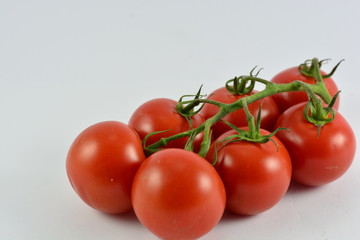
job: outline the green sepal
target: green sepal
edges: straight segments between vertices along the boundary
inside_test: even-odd
[[[256,81],[252,80],[248,80],[247,76],[241,76],[239,77],[234,77],[234,78],[227,81],[226,80],[225,86],[227,90],[231,93],[235,95],[243,95],[248,94],[252,92],[255,86]],[[261,72],[262,68],[257,71],[255,75],[253,74],[257,66],[255,66],[250,72],[250,77],[255,78],[257,77],[260,72]],[[250,83],[250,84],[247,83],[251,82]],[[229,84],[233,83],[232,84],[232,85]]]
[[[322,76],[324,79],[329,78],[333,75],[340,64],[344,61],[346,60],[342,59],[343,60],[339,61],[331,71],[329,74],[323,75]]]
[[[277,133],[278,132],[282,130],[289,130],[286,128],[278,128],[269,134],[265,135],[261,135],[260,133],[254,134],[252,134],[248,131],[242,129],[229,122],[225,121],[222,121],[225,123],[237,132],[237,134],[232,135],[224,139],[225,140],[231,139],[232,138],[236,138],[238,142],[239,141],[245,141],[257,143],[266,143],[271,140],[271,137],[275,136]]]
[[[248,85],[249,80],[245,78],[243,77],[245,76],[241,76],[239,77],[235,77],[232,79],[228,80],[225,84],[226,89],[231,93],[234,95],[243,95],[251,93],[253,90],[255,85],[255,81],[250,81],[250,84]],[[232,84],[232,85],[229,84],[233,83]]]
[[[191,119],[191,117],[199,113],[204,105],[203,103],[196,111],[195,108],[201,104],[201,103],[200,99],[207,96],[206,95],[202,95],[201,92],[203,85],[201,85],[198,91],[195,95],[185,95],[181,96],[179,100],[177,105],[176,106],[176,112],[183,116],[189,120]],[[186,101],[183,99],[187,97],[193,97],[194,99]]]
[[[321,80],[317,78],[319,78],[318,74],[317,76],[316,68],[322,69],[321,68],[322,64],[327,62],[331,59],[324,59],[320,61],[316,58],[314,58],[310,60],[306,60],[304,63],[300,64],[298,68],[300,73],[304,75],[305,76],[310,77],[315,79],[315,82],[317,82],[330,77],[334,74],[338,67],[344,60],[345,59],[343,59],[336,64],[333,68],[329,74],[323,75],[319,75],[323,78]]]
[[[278,152],[278,147],[277,143],[271,138],[274,136],[281,130],[285,130],[289,131],[289,129],[287,128],[278,128],[269,134],[268,135],[264,135],[258,134],[255,139],[252,134],[249,133],[249,132],[237,127],[233,124],[229,123],[231,122],[223,121],[238,133],[237,134],[231,135],[223,139],[215,144],[214,148],[214,160],[212,164],[214,167],[218,159],[218,151],[219,151],[227,145],[231,143],[242,141],[244,141],[256,143],[266,143],[270,141],[273,142],[276,147],[276,151]],[[219,149],[218,145],[221,145]]]
[[[341,90],[339,90],[333,97],[331,100],[331,101],[328,106],[327,108],[333,108],[339,95],[341,92]]]
[[[317,127],[317,137],[321,136],[320,135],[321,129],[324,125],[333,121],[335,117],[336,113],[336,111],[331,107],[324,107],[323,108],[321,104],[314,104],[313,101],[309,101],[306,105],[304,109],[304,116],[307,121],[313,124]],[[321,101],[320,99],[317,100]]]

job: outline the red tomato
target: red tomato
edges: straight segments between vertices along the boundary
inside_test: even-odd
[[[279,93],[272,96],[278,107],[281,113],[292,106],[302,102],[307,102],[308,100],[307,94],[304,92],[282,92],[284,93]],[[315,80],[312,78],[304,75],[299,72],[298,67],[293,67],[288,69],[281,72],[272,78],[272,82],[279,84],[290,83],[296,80],[299,80],[306,83],[311,84],[315,84]],[[323,79],[326,87],[328,90],[331,96],[333,96],[339,91],[335,83],[332,78]],[[340,99],[339,96],[335,103],[334,108],[337,109],[339,108],[339,103]],[[322,76],[327,74],[325,72],[321,71]]]
[[[215,167],[225,185],[227,202],[225,207],[230,211],[238,214],[247,215],[252,215],[260,213],[269,209],[279,202],[285,194],[289,186],[291,178],[291,161],[288,152],[282,143],[275,137],[270,138],[275,142],[270,141],[266,143],[256,143],[245,141],[232,142],[225,145],[218,142],[229,136],[236,134],[236,130],[230,130],[222,135],[213,143],[207,156],[208,162],[214,162],[214,151],[217,150],[217,160]],[[269,134],[269,132],[261,129],[260,132],[263,136]]]
[[[281,131],[277,134],[278,138],[282,141],[290,153],[293,169],[293,179],[302,184],[313,186],[319,186],[334,181],[344,174],[351,164],[354,157],[356,145],[353,131],[341,114],[337,112],[335,118],[332,122],[325,124],[321,129],[319,137],[317,126],[309,122],[305,119],[303,114],[306,103],[301,103],[290,108],[282,114],[277,123],[277,127],[285,127],[291,131]]]
[[[90,206],[100,211],[108,213],[121,213],[132,209],[131,200],[131,189],[133,178],[140,165],[145,159],[140,138],[136,132],[127,125],[119,122],[110,121],[95,124],[84,130],[73,142],[67,155],[66,166],[68,177],[72,186],[81,199]]]
[[[226,199],[224,186],[219,176],[213,167],[204,159],[195,153],[181,149],[166,149],[155,153],[145,160],[139,169],[134,179],[132,191],[132,201],[135,213],[142,224],[161,239],[195,239],[200,237],[208,232],[218,223],[222,216],[225,206]]]
[[[163,98],[157,98],[159,99],[154,99],[147,102],[138,107],[129,120],[129,125],[135,128],[135,129],[143,140],[145,136],[153,132],[167,130],[168,131],[154,135],[148,138],[146,144],[148,146],[158,141],[162,138],[169,137],[178,133],[190,130],[190,125],[186,118],[177,113],[176,108],[177,103],[175,100]],[[162,148],[184,148],[189,138],[187,136],[179,139],[172,141]],[[192,117],[192,122],[193,128],[197,127],[203,123],[204,119],[201,115],[197,114]],[[194,145],[194,150],[198,151],[203,138],[203,133],[199,133],[195,138]]]
[[[264,129],[272,130],[279,116],[279,112],[277,107],[275,103],[271,97],[267,97],[260,100],[247,105],[252,115],[257,116],[260,106],[262,101],[261,122],[261,127]],[[224,87],[223,87],[216,90],[210,94],[208,99],[228,104],[235,102],[240,99],[256,93],[258,91],[253,91],[249,94],[240,95],[236,95],[230,92]],[[227,121],[233,124],[238,127],[243,127],[248,125],[246,119],[245,113],[243,109],[240,109],[225,116],[223,120]],[[220,107],[210,104],[205,104],[200,113],[207,119],[213,116],[218,113]],[[220,121],[212,126],[213,134],[215,139],[225,132],[232,129],[228,125]]]

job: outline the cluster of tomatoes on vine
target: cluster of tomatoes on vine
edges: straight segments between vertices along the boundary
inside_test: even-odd
[[[197,239],[213,229],[220,220],[225,209],[234,213],[244,215],[254,215],[268,210],[280,201],[287,191],[291,180],[310,186],[320,186],[331,182],[343,175],[350,166],[355,154],[355,136],[350,126],[339,112],[339,92],[332,76],[339,64],[328,74],[319,69],[324,62],[315,58],[306,62],[297,67],[292,67],[278,74],[270,81],[259,78],[251,72],[249,76],[236,77],[226,82],[225,87],[221,87],[205,97],[198,92],[192,100],[185,101],[183,96],[178,102],[172,99],[160,98],[151,100],[138,107],[131,116],[128,124],[115,121],[106,121],[95,124],[84,130],[73,142],[68,153],[66,164],[67,173],[72,186],[76,192],[85,203],[102,212],[117,214],[133,210],[141,223],[161,239]],[[254,90],[255,84],[264,84],[265,88],[261,91]]]

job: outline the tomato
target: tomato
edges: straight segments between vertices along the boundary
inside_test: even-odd
[[[131,189],[133,178],[140,165],[145,159],[140,138],[136,132],[126,124],[114,121],[108,121],[95,124],[84,130],[73,142],[69,150],[66,161],[66,168],[68,177],[73,188],[83,201],[90,206],[100,211],[108,213],[120,213],[128,211],[132,209],[131,200]]]
[[[257,116],[260,108],[262,102],[261,121],[261,127],[264,129],[272,130],[279,116],[279,112],[277,107],[275,103],[271,97],[267,97],[260,100],[247,105],[252,115]],[[228,104],[238,101],[240,99],[256,93],[258,92],[253,90],[250,94],[236,95],[228,91],[225,86],[214,91],[210,94],[208,99]],[[222,119],[231,123],[238,127],[243,127],[248,125],[246,119],[245,111],[242,108],[227,115]],[[207,119],[213,116],[218,113],[220,107],[210,104],[205,104],[200,113]],[[215,139],[219,137],[223,133],[231,129],[228,125],[220,121],[212,126],[213,134]]]
[[[224,186],[219,176],[213,167],[203,158],[192,152],[181,149],[166,149],[155,153],[145,160],[139,169],[134,179],[132,191],[132,201],[135,213],[142,224],[161,239],[195,239],[200,237],[210,231],[220,220],[224,211],[226,199]]]
[[[175,100],[164,98],[157,98],[159,99],[154,99],[147,102],[138,107],[132,115],[129,121],[129,125],[136,129],[142,140],[147,135],[153,132],[167,130],[166,132],[160,133],[152,136],[147,139],[146,146],[150,145],[158,141],[162,138],[168,137],[191,129],[188,120],[177,112],[176,109],[177,102]],[[188,137],[184,137],[170,142],[162,148],[184,148],[189,138]],[[197,114],[191,118],[193,127],[194,129],[203,123],[204,119],[201,115]],[[203,133],[199,133],[195,138],[194,143],[194,149],[195,151],[199,150],[203,137]]]
[[[272,96],[278,107],[281,113],[292,106],[302,102],[307,102],[308,100],[307,94],[304,92],[282,92],[284,93],[279,93]],[[308,77],[304,75],[299,72],[298,67],[293,67],[279,73],[270,80],[275,83],[280,84],[290,83],[296,80],[299,80],[306,83],[311,84],[315,84],[314,78]],[[333,79],[331,78],[324,78],[323,81],[331,96],[333,96],[339,91]],[[339,107],[339,103],[340,99],[338,97],[333,108],[338,109]],[[322,76],[327,74],[321,70]]]
[[[278,138],[282,141],[290,153],[293,169],[293,179],[300,183],[311,186],[319,186],[334,181],[344,174],[351,164],[355,154],[356,143],[354,134],[350,126],[341,114],[336,111],[335,119],[331,122],[326,124],[322,127],[319,136],[317,126],[307,121],[304,117],[304,110],[306,103],[301,103],[290,108],[282,114],[277,123],[277,127],[284,127],[289,129],[289,131],[281,131],[277,133]]]
[[[227,144],[221,143],[224,138],[236,134],[236,130],[230,130],[219,137],[211,146],[206,159],[210,162],[214,162],[215,152],[217,150],[217,159],[215,167],[225,185],[227,202],[226,205],[227,210],[242,215],[252,215],[260,213],[269,209],[279,202],[285,194],[289,186],[291,178],[291,161],[288,153],[285,147],[275,136],[271,138],[274,142],[270,141],[266,143],[257,143],[245,141],[241,141],[231,142]],[[267,130],[260,129],[260,133],[264,135],[270,134]]]

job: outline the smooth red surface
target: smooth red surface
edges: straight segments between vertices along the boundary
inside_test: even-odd
[[[279,112],[277,106],[271,97],[267,97],[247,105],[252,115],[256,117],[259,111],[262,102],[261,121],[261,127],[270,131],[272,130],[279,116]],[[208,99],[228,104],[238,101],[240,99],[256,93],[258,91],[254,91],[249,94],[239,95],[235,95],[230,92],[224,87],[222,87],[214,91],[210,94]],[[245,113],[242,108],[227,115],[222,119],[231,123],[239,127],[244,127],[248,125]],[[200,113],[207,119],[213,116],[218,113],[220,107],[210,104],[205,104]],[[215,139],[225,132],[232,129],[228,125],[220,121],[212,127],[214,139]]]
[[[165,149],[153,154],[142,164],[137,173],[134,180],[132,192],[132,201],[136,215],[142,224],[161,239],[196,239],[202,236],[211,230],[219,221],[223,214],[226,198],[224,186],[219,176],[214,168],[204,159],[195,153],[180,149]]]
[[[67,174],[72,186],[81,199],[90,206],[100,211],[108,213],[120,213],[128,211],[132,209],[131,200],[131,189],[133,178],[140,165],[145,159],[140,139],[137,133],[131,128],[125,124],[113,121],[108,121],[95,124],[84,130],[74,141],[71,146],[67,156],[66,165]]]
[[[276,137],[271,137],[274,142],[270,141],[266,143],[255,143],[244,141],[233,142],[225,145],[219,142],[223,139],[236,133],[234,130],[230,130],[219,137],[212,145],[207,157],[208,162],[214,162],[215,152],[217,150],[217,160],[215,167],[221,178],[226,188],[227,200],[226,208],[232,212],[244,215],[252,215],[260,213],[269,209],[279,202],[285,194],[289,186],[291,178],[291,161],[288,153],[285,147]],[[265,130],[260,130],[264,136],[270,133]]]
[[[279,93],[272,96],[278,107],[281,113],[290,107],[302,102],[307,102],[308,100],[307,94],[304,92],[285,92],[283,93]],[[315,84],[315,80],[312,78],[304,75],[299,72],[298,67],[293,67],[283,71],[279,73],[271,79],[272,82],[280,84],[289,83],[294,81],[299,80],[303,82],[311,84]],[[339,91],[333,79],[331,78],[323,79],[325,85],[329,92],[332,97]],[[335,109],[339,109],[340,99],[339,96],[334,106]],[[322,76],[327,74],[321,70]]]
[[[292,160],[293,172],[293,178],[298,182],[306,185],[315,186],[326,184],[335,180],[342,176],[350,166],[353,160],[355,153],[356,143],[355,136],[350,126],[340,113],[337,112],[333,122],[325,124],[321,129],[319,136],[317,126],[309,122],[304,118],[303,113],[306,103],[301,103],[290,108],[282,114],[277,124],[277,127],[284,127],[289,129],[289,131],[281,131],[277,134],[278,138],[282,141],[288,150]]]

